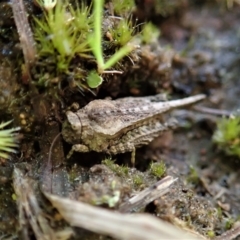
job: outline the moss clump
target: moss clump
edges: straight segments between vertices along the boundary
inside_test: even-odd
[[[189,173],[189,175],[187,177],[187,181],[192,184],[198,184],[200,179],[199,180],[199,176],[197,170],[192,166],[190,166]]]
[[[154,25],[150,22],[145,24],[141,33],[141,40],[143,44],[149,44],[153,39],[157,39],[159,37],[160,33],[159,29]]]
[[[111,36],[113,39],[113,44],[114,44],[119,47],[124,46],[133,38],[134,34],[134,27],[132,26],[132,22],[129,20],[123,19],[121,19],[117,21],[114,28],[110,29]]]
[[[14,153],[16,152],[15,148],[19,147],[18,146],[16,134],[16,131],[20,130],[18,129],[20,128],[3,129],[11,123],[11,121],[7,121],[9,122],[1,123],[0,126],[0,157],[5,158],[9,158],[9,153]]]
[[[114,11],[117,15],[122,17],[129,16],[134,9],[135,8],[135,4],[134,0],[112,0],[113,7]]]
[[[240,117],[236,116],[228,119],[222,119],[217,123],[217,127],[215,131],[212,139],[214,143],[216,143],[219,148],[220,149],[224,151],[227,155],[240,157]]]
[[[225,224],[225,229],[228,230],[232,228],[235,222],[235,220],[231,218],[228,218]]]
[[[215,232],[213,230],[209,230],[207,233],[207,235],[210,239],[211,238],[215,237]]]
[[[150,168],[150,172],[152,175],[157,177],[160,178],[165,174],[166,170],[166,164],[165,166],[164,162],[160,161],[162,162],[156,163],[151,163]]]
[[[120,166],[114,163],[115,162],[111,159],[106,159],[102,161],[102,164],[106,165],[109,168],[118,175],[122,177],[126,177],[127,176],[129,172],[129,168],[126,166]]]
[[[105,16],[111,24],[107,28],[104,24],[103,13],[104,8],[103,4],[104,0],[93,0],[93,10],[91,5],[89,6],[83,4],[74,6],[67,1],[54,1],[46,5],[47,1],[38,4],[44,9],[44,15],[40,18],[35,18],[36,23],[34,29],[35,39],[38,44],[38,64],[49,69],[49,64],[55,72],[50,79],[63,74],[70,76],[74,83],[72,86],[78,86],[81,90],[98,87],[103,82],[102,73],[122,73],[121,71],[115,70],[106,71],[115,65],[136,48],[130,42],[134,34],[134,28],[129,17],[126,19],[120,17],[112,18]],[[132,7],[131,1],[124,1],[123,7],[124,13],[129,12]],[[116,11],[118,13],[120,4],[117,2]],[[43,85],[44,78],[38,77],[42,80],[38,84]]]
[[[90,15],[90,8],[84,5],[78,6],[74,9],[71,5],[63,1],[58,1],[55,6],[53,6],[45,11],[43,17],[39,19],[35,18],[36,24],[34,28],[35,38],[38,44],[38,53],[39,57],[51,57],[51,61],[55,63],[57,68],[57,72],[67,72],[70,62],[74,57],[78,56],[85,57],[86,53],[90,52],[90,48],[87,41],[88,33],[92,28],[92,15]]]
[[[143,176],[139,175],[141,174],[137,174],[132,176],[133,183],[136,188],[140,187],[142,184],[143,186],[144,180]]]
[[[89,8],[83,4],[80,8],[79,5],[75,11],[72,6],[67,12],[67,4],[65,3],[58,2],[55,7],[48,10],[44,15],[44,19],[35,19],[37,25],[34,29],[35,35],[36,40],[41,44],[38,45],[39,49],[38,53],[40,57],[41,56],[51,56],[56,58],[57,70],[60,71],[65,71],[68,69],[70,61],[74,56],[78,55],[82,55],[90,51],[90,49],[87,43],[87,32],[91,29],[92,25],[92,18],[89,14]]]

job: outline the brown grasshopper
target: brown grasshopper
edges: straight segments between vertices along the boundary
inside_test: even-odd
[[[69,111],[66,113],[67,119],[63,125],[62,135],[66,142],[73,144],[72,148],[67,157],[69,158],[74,151],[81,152],[88,152],[90,151],[103,152],[114,155],[119,153],[132,152],[132,162],[135,158],[135,149],[151,142],[156,137],[160,135],[163,131],[174,128],[176,125],[176,120],[171,119],[165,122],[163,119],[163,113],[170,111],[175,108],[182,107],[186,105],[192,104],[205,98],[205,95],[201,94],[178,100],[164,101],[162,99],[162,94],[148,97],[128,97],[115,100],[95,100],[76,112]]]

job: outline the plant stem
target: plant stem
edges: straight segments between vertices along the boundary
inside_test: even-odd
[[[103,6],[103,0],[94,0],[94,35],[93,33],[94,39],[91,40],[94,41],[96,43],[94,48],[93,48],[95,52],[95,55],[97,59],[99,72],[101,72],[104,67],[104,62],[102,48],[102,42],[101,44],[102,36],[102,30],[101,32]],[[93,41],[92,44],[94,44]]]
[[[133,46],[129,45],[125,45],[112,56],[111,57],[104,65],[103,68],[103,70],[110,68],[112,66],[121,59],[125,56],[126,56],[133,50]]]

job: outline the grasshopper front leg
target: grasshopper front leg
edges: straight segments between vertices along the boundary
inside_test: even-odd
[[[80,144],[77,144],[73,145],[70,151],[67,156],[67,160],[68,159],[71,157],[74,152],[89,152],[90,150],[86,145]]]

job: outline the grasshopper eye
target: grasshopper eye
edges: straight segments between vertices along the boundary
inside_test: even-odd
[[[74,113],[70,111],[69,111],[66,113],[68,121],[71,127],[74,131],[81,131],[81,123],[78,116]]]

